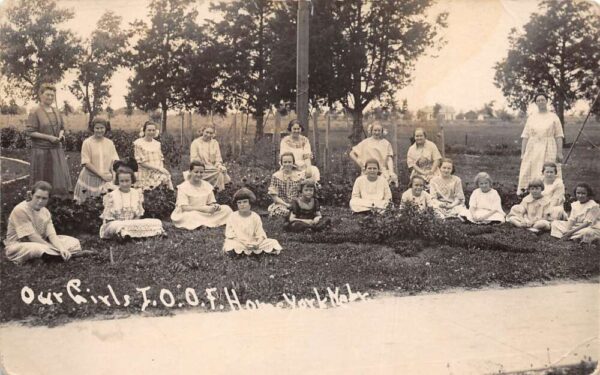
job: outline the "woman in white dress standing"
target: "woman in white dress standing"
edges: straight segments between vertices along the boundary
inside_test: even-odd
[[[365,174],[366,161],[372,159],[376,160],[379,166],[381,176],[389,183],[393,183],[397,184],[398,178],[394,171],[393,150],[392,145],[383,136],[383,127],[380,123],[376,122],[369,126],[370,137],[365,139],[353,147],[349,155],[352,160],[361,168],[363,174]]]
[[[527,188],[529,181],[533,178],[540,177],[545,162],[550,162],[557,163],[557,176],[561,179],[561,171],[560,164],[563,159],[563,145],[564,133],[558,116],[554,113],[548,110],[548,96],[544,93],[537,93],[534,98],[537,109],[528,118],[521,136],[522,140],[521,161],[517,194],[522,194]]]
[[[230,182],[232,178],[227,174],[227,170],[223,163],[219,143],[214,139],[215,133],[215,128],[210,126],[201,130],[201,136],[194,140],[190,147],[190,161],[199,160],[205,167],[203,178],[220,191],[224,189],[226,184]]]
[[[109,139],[105,137],[105,133],[110,131],[110,122],[106,119],[101,117],[97,117],[92,120],[93,135],[84,140],[81,149],[81,161],[82,169],[80,173],[75,187],[74,198],[80,204],[84,202],[89,196],[98,196],[104,192],[103,186],[110,186],[113,179],[113,175],[111,169],[113,162],[119,159],[114,143]]]
[[[320,172],[318,168],[311,163],[312,154],[311,147],[309,139],[301,134],[304,128],[300,122],[296,119],[289,121],[287,130],[290,134],[282,139],[280,143],[280,156],[286,153],[291,153],[294,155],[295,163],[297,170],[304,172],[307,178],[310,178],[318,182],[320,179]]]
[[[213,191],[213,186],[208,182],[204,180],[204,176],[205,168],[202,162],[198,160],[193,160],[190,164],[189,173],[186,181],[177,186],[177,196],[176,207],[171,216],[171,218],[175,227],[192,230],[202,226],[212,228],[225,225],[232,210],[229,206],[217,204]]]
[[[160,186],[162,184],[167,185],[169,189],[173,189],[170,172],[165,168],[163,163],[164,159],[161,148],[161,143],[154,139],[157,134],[157,124],[151,121],[144,122],[142,130],[143,137],[134,141],[134,155],[139,167],[139,171],[137,175],[137,187],[146,190]]]

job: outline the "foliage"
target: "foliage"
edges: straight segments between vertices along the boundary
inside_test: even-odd
[[[504,108],[502,108],[496,111],[496,117],[501,120],[504,121],[513,121],[515,117],[514,115],[509,112]]]
[[[48,210],[52,213],[52,221],[58,233],[81,233],[98,234],[102,221],[99,216],[103,210],[102,197],[91,197],[87,199],[85,203],[80,205],[75,201],[71,199],[61,199],[54,196],[47,206]]]
[[[478,117],[477,113],[474,111],[470,110],[464,114],[464,118],[467,120],[472,121],[476,120]]]
[[[55,0],[21,0],[13,2],[5,11],[7,21],[0,26],[0,71],[24,98],[36,99],[38,89],[43,82],[57,82],[61,80],[67,70],[75,66],[77,57],[80,51],[78,40],[71,31],[61,30],[57,26],[73,18],[73,11],[66,9],[58,8]]]
[[[211,61],[212,56],[206,51],[208,47],[203,28],[196,23],[197,11],[191,7],[195,1],[189,0],[153,0],[149,7],[150,24],[140,21],[134,22],[134,32],[138,39],[130,60],[134,75],[129,80],[130,90],[128,96],[132,104],[145,111],[158,109],[162,110],[161,133],[165,133],[167,129],[167,110],[175,108],[194,108],[201,113],[206,113],[213,109],[218,112],[224,112],[225,106],[216,106],[212,99],[217,77],[215,66]]]
[[[125,64],[127,53],[125,52],[129,35],[121,30],[121,22],[122,18],[111,11],[106,11],[99,20],[91,37],[86,43],[85,51],[81,55],[77,64],[78,72],[77,78],[69,87],[72,94],[82,103],[85,113],[89,114],[88,119],[88,127],[91,131],[92,120],[102,109],[103,104],[110,98],[110,80],[117,68]]]
[[[176,195],[175,191],[170,189],[166,185],[161,185],[153,189],[144,191],[144,210],[145,208],[144,218],[155,218],[163,220],[170,220],[170,216],[175,208]]]
[[[63,105],[62,111],[61,111],[64,115],[68,117],[69,115],[74,113],[75,111],[74,109],[67,100],[64,100]]]
[[[0,101],[0,114],[7,115],[17,115],[22,114],[26,112],[26,109],[19,106],[14,99],[10,98],[12,99],[7,103],[6,103],[1,100]]]
[[[19,132],[15,127],[10,126],[8,127],[4,127],[0,129],[0,144],[2,148],[8,148],[12,146]]]
[[[600,45],[597,37],[600,33],[600,20],[589,2],[578,2],[567,0],[543,0],[540,5],[542,12],[533,14],[524,28],[524,33],[519,33],[513,28],[509,37],[510,46],[507,57],[496,64],[495,85],[500,88],[512,108],[525,112],[529,102],[537,91],[544,90],[549,94],[558,116],[564,127],[564,111],[570,109],[578,99],[587,99],[591,104],[600,88],[597,77],[600,76]],[[600,101],[593,109],[595,114],[600,114]]]

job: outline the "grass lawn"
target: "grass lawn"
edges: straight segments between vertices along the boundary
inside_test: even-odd
[[[572,280],[594,278],[600,274],[600,245],[584,246],[575,243],[557,241],[546,234],[540,236],[504,225],[491,228],[457,223],[461,231],[485,246],[451,246],[447,244],[414,240],[399,241],[391,246],[371,243],[369,236],[360,232],[357,219],[350,214],[348,208],[324,207],[324,214],[334,219],[335,225],[332,233],[315,235],[282,233],[280,223],[264,217],[263,221],[267,235],[280,241],[284,249],[280,256],[265,255],[246,257],[230,257],[221,253],[224,228],[187,231],[174,228],[168,222],[164,222],[168,237],[126,242],[102,241],[94,234],[80,237],[84,248],[96,250],[96,255],[67,262],[44,262],[40,260],[17,266],[0,257],[0,299],[0,321],[26,320],[34,324],[56,325],[72,319],[140,313],[145,300],[150,303],[144,313],[165,315],[180,309],[213,310],[206,288],[214,288],[215,310],[230,309],[224,289],[234,290],[242,305],[247,300],[275,303],[285,301],[283,294],[300,298],[314,298],[314,287],[323,298],[329,288],[339,287],[346,294],[345,284],[349,284],[352,290],[374,295],[387,291],[401,294],[440,291],[451,288],[477,288],[490,285],[509,286],[560,279]],[[467,185],[467,190],[472,189],[472,179],[478,171],[487,170],[502,186],[513,187],[518,174],[518,156],[458,155],[451,155],[456,161],[459,175]],[[587,181],[597,188],[600,168],[595,151],[580,147],[564,176],[567,189],[571,190],[576,182]],[[26,187],[26,183],[18,182],[2,188],[2,220],[6,218]],[[76,304],[67,292],[67,283],[73,279],[81,280],[80,293],[88,302]],[[68,153],[73,182],[79,171],[79,153]],[[3,155],[28,160],[29,150],[3,151]],[[26,285],[35,293],[35,299],[29,304],[24,303],[21,292]],[[42,303],[50,292],[61,293],[62,303],[52,296],[53,304]],[[198,307],[188,290],[188,300],[185,293],[186,288],[192,288],[198,298]],[[173,174],[175,184],[182,180],[181,174],[177,172]],[[107,295],[109,307],[97,297]],[[120,304],[116,305],[111,293],[111,288]],[[232,170],[232,177],[237,178],[240,171]],[[129,306],[125,306],[125,294],[130,298]],[[145,296],[135,288],[146,288]],[[110,262],[111,249],[114,263]]]

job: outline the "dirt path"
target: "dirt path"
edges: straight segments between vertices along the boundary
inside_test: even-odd
[[[106,321],[81,321],[56,328],[26,327],[13,323],[0,327],[0,349],[4,366],[8,374],[167,374],[230,374],[242,370],[246,373],[373,374],[476,374],[523,370],[576,363],[588,357],[598,361],[599,345],[599,283],[569,283],[557,285],[511,289],[495,289],[403,297],[385,297],[347,304],[335,309],[246,311],[213,314],[185,313],[170,317],[148,318],[140,317]]]

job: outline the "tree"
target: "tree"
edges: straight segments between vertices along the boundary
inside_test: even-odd
[[[533,13],[522,34],[513,29],[509,36],[510,47],[506,58],[496,64],[495,85],[500,88],[512,108],[525,112],[530,101],[538,90],[544,90],[550,95],[552,103],[564,128],[564,112],[572,107],[576,100],[586,99],[591,103],[598,92],[600,85],[598,78],[600,74],[600,44],[597,39],[600,34],[600,19],[588,2],[565,0],[543,0],[540,5],[542,13]],[[600,103],[596,104],[593,112],[600,115]]]
[[[78,40],[70,30],[58,30],[57,26],[73,18],[73,11],[66,9],[58,8],[55,0],[21,0],[15,2],[5,10],[7,22],[0,25],[0,70],[24,99],[35,99],[41,83],[48,82],[59,82],[63,77],[65,72],[75,66],[80,49]]]
[[[82,104],[88,116],[88,129],[92,130],[92,120],[101,111],[104,104],[110,97],[110,86],[109,81],[117,69],[126,63],[126,51],[129,35],[121,29],[121,17],[110,11],[104,13],[97,23],[96,29],[92,34],[79,58],[77,66],[79,72],[77,78],[69,87],[70,91]]]
[[[335,2],[335,7],[330,8],[333,13],[331,21],[341,37],[338,41],[332,41],[334,74],[331,78],[343,93],[339,101],[353,116],[353,126],[352,143],[358,143],[363,137],[362,116],[364,109],[373,101],[384,95],[393,96],[396,90],[400,89],[409,84],[416,60],[429,49],[441,43],[438,32],[441,27],[445,27],[446,13],[439,14],[432,22],[430,15],[425,14],[432,4],[433,0],[392,0],[368,2],[363,0],[350,0],[342,2]]]
[[[513,121],[515,116],[506,110],[506,108],[502,108],[496,111],[496,117],[501,120],[503,121],[507,121],[508,122]]]
[[[105,110],[109,119],[112,119],[110,118],[114,117],[114,112],[115,112],[113,108],[109,105],[108,105]]]
[[[151,0],[149,7],[149,25],[142,21],[135,21],[134,27],[138,40],[131,58],[131,65],[134,71],[133,77],[129,79],[129,96],[132,104],[146,112],[161,109],[161,132],[167,132],[167,112],[171,109],[193,108],[199,113],[205,113],[214,109],[222,114],[225,110],[225,106],[214,100],[218,76],[217,71],[218,66],[213,61],[211,53],[204,29],[196,23],[197,11],[193,8],[194,0]]]
[[[456,120],[463,120],[465,119],[465,115],[461,110],[455,117]]]
[[[438,103],[434,103],[436,104],[433,107],[433,118],[436,119],[438,118],[438,115],[440,115],[440,112],[442,108],[442,105]]]
[[[476,113],[481,114],[488,117],[489,118],[493,118],[495,117],[494,113],[494,109],[495,101],[493,100],[488,103],[484,103],[483,107],[479,110]]]
[[[246,107],[248,112],[253,115],[256,121],[255,141],[263,137],[264,117],[268,109],[279,100],[275,99],[276,81],[281,79],[281,73],[274,72],[273,56],[274,34],[269,24],[274,17],[275,5],[271,0],[256,0],[251,1],[220,2],[211,6],[211,11],[221,13],[222,19],[218,22],[210,22],[210,35],[213,35],[213,50],[215,54],[215,58],[220,68],[220,86],[221,94],[230,107]],[[283,65],[291,62],[284,60],[277,63]]]
[[[471,110],[464,114],[464,118],[467,120],[472,121],[477,120],[478,116],[478,115],[475,111]]]
[[[70,116],[69,115],[74,113],[74,109],[67,100],[64,100],[62,109],[62,113],[66,116]]]
[[[126,105],[125,112],[126,116],[128,117],[132,116],[133,113],[135,108],[134,107],[132,101],[132,99],[130,95],[125,95],[124,97]]]
[[[16,102],[12,97],[11,99],[8,104],[7,104],[3,102],[0,106],[0,114],[7,115],[17,115],[23,113],[25,113],[25,109],[18,106]]]

